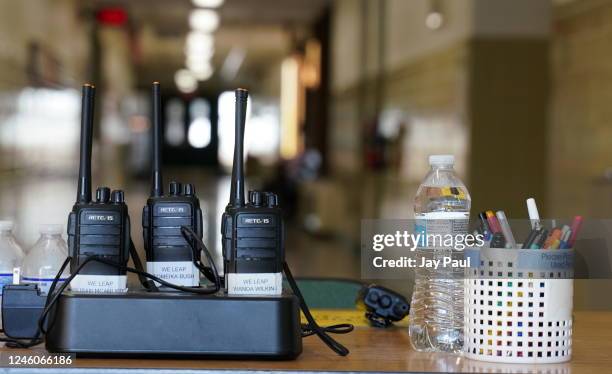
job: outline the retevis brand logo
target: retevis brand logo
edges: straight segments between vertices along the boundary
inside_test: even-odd
[[[160,207],[159,210],[163,213],[183,213],[186,211],[184,207]]]
[[[114,216],[112,215],[88,215],[87,218],[88,220],[95,221],[114,221]]]

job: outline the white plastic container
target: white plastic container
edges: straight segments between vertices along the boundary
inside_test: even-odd
[[[23,262],[22,273],[22,279],[24,283],[33,283],[38,285],[42,292],[46,294],[54,279],[67,257],[68,250],[67,245],[61,235],[62,231],[62,225],[52,224],[45,224],[40,226],[40,238],[28,252]],[[60,278],[60,281],[64,281],[69,275],[66,269]]]
[[[21,266],[24,257],[23,250],[17,242],[12,231],[14,226],[12,221],[0,221],[0,304],[2,299],[2,292],[4,285],[11,284],[13,280],[13,268]],[[1,325],[1,314],[0,316],[0,327]]]
[[[466,257],[470,258],[471,268],[467,269],[465,296],[465,340],[464,353],[469,358],[477,360],[508,363],[526,363],[531,364],[564,362],[570,360],[572,351],[573,274],[574,254],[573,249],[552,250],[482,248],[466,250]]]

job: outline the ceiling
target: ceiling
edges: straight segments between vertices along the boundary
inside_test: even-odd
[[[331,0],[226,0],[218,10],[221,21],[219,27],[215,33],[215,54],[213,58],[213,65],[218,72],[229,52],[234,47],[245,50],[245,58],[234,81],[253,81],[277,64],[294,48],[294,42],[307,36],[311,25],[322,13]],[[147,85],[152,79],[171,82],[174,72],[184,66],[184,52],[185,36],[189,30],[188,17],[191,10],[195,8],[189,0],[133,0],[127,1],[95,0],[83,5],[93,9],[105,7],[123,7],[127,12],[134,37],[138,41],[142,63],[137,68],[139,84]],[[235,83],[221,80],[218,73],[206,84],[218,87]]]

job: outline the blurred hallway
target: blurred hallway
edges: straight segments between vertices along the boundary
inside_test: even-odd
[[[251,94],[246,135],[248,181],[252,187],[271,189],[279,193],[289,221],[287,255],[297,275],[359,278],[360,223],[366,218],[412,218],[414,192],[427,171],[429,154],[455,154],[457,171],[473,196],[472,215],[485,209],[504,209],[510,219],[526,219],[525,198],[535,196],[545,218],[568,218],[579,214],[589,218],[612,217],[612,82],[612,0],[92,0],[0,0],[0,219],[15,219],[18,237],[27,247],[36,240],[38,223],[64,223],[75,198],[81,83],[94,82],[97,88],[94,146],[94,184],[125,189],[132,222],[132,237],[142,251],[141,210],[149,193],[151,82],[161,81],[163,100],[165,179],[195,184],[205,215],[204,242],[220,255],[219,219],[228,199],[228,176],[233,150],[233,88],[247,87]],[[384,283],[410,295],[410,281]],[[612,290],[612,282],[601,282],[589,295]],[[592,302],[584,307],[612,307]]]

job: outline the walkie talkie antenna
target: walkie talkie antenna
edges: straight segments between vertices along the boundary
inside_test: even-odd
[[[245,205],[244,186],[244,137],[248,91],[240,88],[235,90],[235,137],[234,154],[232,174],[230,200],[229,205],[235,207],[240,207]]]
[[[161,103],[160,86],[159,82],[153,82],[152,90],[153,122],[153,152],[152,175],[152,186],[151,195],[156,197],[163,196],[163,181],[161,169],[161,162],[162,164],[161,155]]]
[[[82,90],[82,101],[81,124],[80,151],[79,173],[77,195],[77,202],[82,203],[87,203],[91,201],[91,195],[92,191],[91,182],[92,178],[91,173],[91,168],[93,128],[94,99],[95,95],[95,87],[90,84],[84,84]]]

